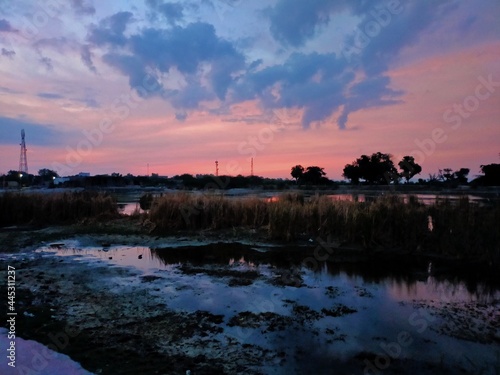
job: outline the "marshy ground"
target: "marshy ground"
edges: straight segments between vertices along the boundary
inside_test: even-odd
[[[269,239],[269,225],[228,228],[202,227],[207,210],[199,212],[201,226],[170,233],[157,232],[158,224],[146,217],[114,217],[104,220],[81,218],[74,224],[7,228],[0,231],[0,277],[5,280],[7,265],[16,266],[18,322],[18,337],[35,340],[68,355],[94,374],[187,374],[269,374],[313,373],[318,374],[347,373],[426,374],[443,373],[500,374],[500,291],[497,272],[486,261],[470,262],[472,253],[459,257],[442,244],[451,253],[393,247],[381,252],[379,246],[365,247],[362,242],[328,241],[328,233],[323,237],[306,231],[292,242]],[[212,205],[214,201],[195,206],[231,209],[230,205]],[[298,218],[313,214],[315,208],[311,206]],[[472,208],[467,214],[468,220],[477,220]],[[384,240],[397,241],[399,237],[394,235]],[[290,214],[285,206],[280,214]],[[443,206],[452,214],[452,206]],[[290,229],[283,224],[283,234]],[[2,284],[1,295],[7,294]],[[383,205],[379,209],[391,209]]]

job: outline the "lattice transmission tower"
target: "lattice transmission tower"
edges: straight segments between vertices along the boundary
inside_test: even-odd
[[[25,140],[25,132],[23,128],[21,131],[21,136],[22,140],[20,144],[21,148],[20,152],[19,171],[21,173],[29,174],[28,173],[27,152]]]

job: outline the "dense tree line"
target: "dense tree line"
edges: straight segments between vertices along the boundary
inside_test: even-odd
[[[129,174],[123,176],[117,172],[107,175],[83,176],[73,176],[61,186],[67,187],[146,186],[162,186],[172,188],[203,189],[223,189],[259,187],[271,189],[283,189],[294,185],[305,186],[334,186],[336,183],[327,178],[323,167],[311,166],[305,168],[301,165],[296,165],[291,168],[291,175],[295,183],[289,180],[266,178],[258,176],[223,176],[182,174],[171,177],[162,177],[155,174],[148,176],[136,176]],[[421,166],[417,164],[413,156],[405,156],[397,163],[398,171],[391,155],[384,153],[378,152],[371,155],[362,155],[350,164],[346,165],[343,170],[343,176],[353,184],[367,184],[386,185],[392,183],[398,183],[402,180],[408,182],[414,177],[422,172]],[[60,176],[55,171],[46,168],[38,170],[38,175],[24,174],[14,170],[0,176],[0,182],[6,186],[10,182],[15,182],[20,186],[54,186],[53,181]],[[455,171],[450,168],[439,169],[438,174],[430,174],[427,180],[419,178],[419,184],[442,185],[451,187],[468,184],[468,176],[471,171],[467,168],[461,168]],[[500,186],[500,164],[489,164],[479,166],[482,174],[469,183],[474,186]]]
[[[404,156],[398,165],[402,172],[398,172],[391,158],[391,154],[378,152],[370,156],[366,155],[362,155],[350,164],[346,165],[343,170],[343,176],[354,184],[359,184],[362,180],[368,184],[378,184],[382,185],[392,183],[390,182],[398,183],[400,179],[404,178],[407,182],[413,177],[422,171],[421,166],[417,164],[412,156]]]
[[[334,183],[327,178],[323,168],[316,166],[310,166],[305,168],[301,165],[297,165],[291,168],[291,176],[296,180],[296,184],[315,185],[328,185]]]

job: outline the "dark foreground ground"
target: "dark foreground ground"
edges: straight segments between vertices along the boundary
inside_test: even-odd
[[[298,301],[280,297],[282,293],[309,288],[299,268],[305,259],[317,259],[319,253],[328,255],[327,262],[360,265],[370,277],[379,277],[390,269],[419,278],[430,261],[435,273],[444,277],[465,276],[470,285],[486,281],[492,290],[498,290],[499,274],[487,265],[423,254],[368,253],[359,249],[341,249],[319,244],[314,239],[292,246],[268,246],[265,251],[255,251],[256,246],[262,248],[261,238],[258,233],[221,232],[217,233],[201,232],[169,238],[148,235],[148,227],[128,219],[120,219],[113,223],[32,230],[13,228],[0,232],[0,277],[6,281],[8,264],[16,267],[17,336],[35,340],[68,355],[94,374],[187,374],[222,374],[301,373],[346,374],[378,373],[383,368],[383,374],[450,374],[461,373],[500,374],[500,317],[498,300],[472,302],[465,306],[441,303],[426,304],[416,301],[404,302],[416,308],[423,307],[440,321],[432,328],[440,334],[496,349],[497,361],[483,366],[471,354],[469,365],[426,360],[419,356],[388,357],[369,349],[342,358],[303,349],[298,343],[308,337],[328,335],[326,341],[335,342],[349,341],[349,334],[345,335],[339,327],[320,331],[317,322],[356,314],[359,308],[339,302],[336,288],[326,287],[326,298],[331,298],[332,308],[314,310]],[[236,290],[253,284],[273,286],[273,303],[280,305],[276,312],[240,311],[224,315],[202,310],[180,311],[165,303],[164,293],[183,293],[179,284],[169,285],[161,274],[145,275],[133,268],[111,266],[103,262],[86,262],[74,257],[51,256],[32,251],[44,244],[49,248],[62,247],[66,239],[75,239],[83,243],[99,244],[102,248],[118,244],[156,248],[168,243],[187,243],[183,247],[170,251],[168,262],[177,264],[180,274],[207,276]],[[247,339],[248,330],[266,337],[288,332],[290,327],[295,327],[296,336],[290,338],[292,351],[278,345],[272,349],[259,344],[259,338]],[[223,262],[231,252],[256,264],[273,264],[268,272],[228,267]],[[370,298],[370,293],[358,287],[355,297],[362,300]],[[280,314],[283,305],[290,309],[291,314]],[[190,247],[192,241],[207,244],[201,247]],[[6,285],[2,283],[0,295],[6,296]],[[0,326],[7,327],[3,319]]]

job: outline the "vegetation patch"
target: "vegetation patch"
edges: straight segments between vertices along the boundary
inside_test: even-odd
[[[268,239],[284,241],[306,240],[311,238],[334,239],[341,244],[354,244],[366,250],[391,249],[407,252],[430,252],[452,256],[471,257],[496,263],[500,258],[500,202],[485,207],[472,202],[465,197],[456,203],[445,200],[437,200],[433,205],[424,205],[415,197],[406,198],[396,195],[384,195],[367,202],[338,201],[326,196],[316,195],[308,199],[296,194],[284,194],[271,201],[254,197],[237,199],[216,195],[197,196],[183,193],[166,195],[153,199],[149,217],[159,233],[171,233],[177,230],[212,230],[242,228],[265,230]]]
[[[41,194],[7,193],[0,195],[0,227],[31,224],[36,225],[67,224],[71,224],[76,223],[85,219],[93,219],[102,220],[119,217],[118,208],[115,199],[110,195],[106,193],[85,191],[83,192],[75,192],[55,194]]]

